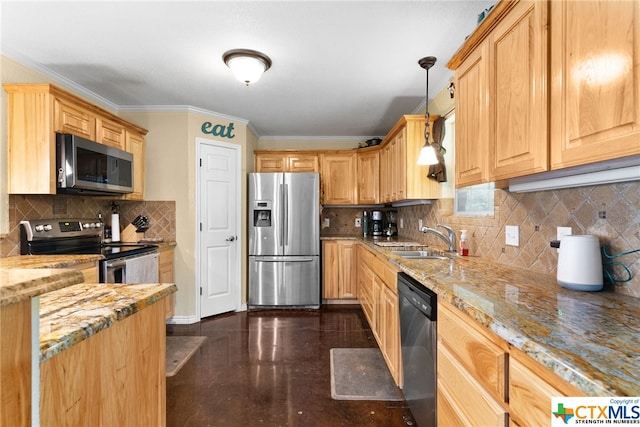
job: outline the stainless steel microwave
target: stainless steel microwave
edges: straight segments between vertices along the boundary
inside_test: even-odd
[[[57,193],[96,194],[123,194],[133,192],[133,154],[74,135],[57,133],[56,138],[56,147]]]

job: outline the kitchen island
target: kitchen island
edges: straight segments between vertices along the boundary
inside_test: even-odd
[[[445,260],[403,258],[391,252],[408,248],[376,246],[374,239],[357,236],[342,236],[328,235],[320,239],[354,239],[414,278],[436,293],[439,299],[455,307],[475,322],[504,340],[508,345],[545,367],[582,393],[589,396],[640,396],[640,299],[604,290],[597,292],[583,292],[568,290],[557,285],[555,275],[533,272],[496,263],[477,257],[463,257],[453,254],[445,254]]]
[[[145,284],[127,285],[84,283],[85,275],[73,268],[94,260],[83,256],[27,256],[0,259],[0,350],[2,366],[2,391],[0,413],[0,425],[164,425],[166,413],[165,400],[165,305],[159,302],[177,291],[175,284]]]

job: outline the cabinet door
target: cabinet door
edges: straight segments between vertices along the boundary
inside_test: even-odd
[[[96,120],[96,141],[102,144],[114,147],[122,150],[126,150],[126,134],[125,129],[121,124],[104,118],[98,117]]]
[[[357,200],[356,195],[356,189],[355,170],[356,166],[355,153],[347,154],[324,154],[322,157],[322,178],[324,185],[324,204],[335,204],[341,205],[356,204]]]
[[[380,171],[379,175],[380,183],[380,201],[384,203],[391,201],[390,171],[390,144],[386,144],[380,151]]]
[[[557,169],[631,155],[640,154],[640,1],[609,1],[603,0],[586,2],[558,1],[551,2],[551,93],[550,117],[551,123],[551,169]]]
[[[261,154],[255,156],[255,168],[256,172],[284,172],[286,167],[286,160],[284,156],[279,154],[271,155]]]
[[[126,151],[127,151],[133,154],[133,172],[134,170],[133,182],[134,192],[126,195],[124,199],[133,200],[143,200],[144,198],[145,157],[144,144],[144,137],[140,135],[128,132],[126,134]]]
[[[339,256],[339,246],[337,241],[322,241],[322,265],[323,287],[323,298],[328,299],[335,299],[339,298],[340,291],[339,286],[340,275]]]
[[[289,172],[319,172],[318,156],[314,154],[315,155],[303,155],[298,154],[287,156],[286,163],[287,163],[286,170]]]
[[[491,180],[501,180],[541,172],[548,170],[547,78],[548,68],[547,31],[548,3],[540,1],[525,1],[517,4],[492,32],[489,42],[491,60],[489,85],[490,101],[490,126],[489,163]]]
[[[386,286],[383,285],[381,295],[381,312],[383,319],[380,325],[383,330],[382,334],[383,348],[383,353],[390,371],[396,383],[400,385],[402,376],[400,370],[400,339],[399,324],[398,295]]]
[[[455,98],[456,110],[456,143],[455,151],[456,187],[460,187],[488,182],[488,125],[489,119],[488,112],[489,94],[487,85],[488,79],[488,46],[486,42],[471,54],[456,71],[456,94]]]
[[[54,131],[61,133],[68,133],[83,137],[91,140],[95,140],[96,118],[94,114],[89,111],[84,109],[80,106],[69,103],[64,100],[56,98],[54,101]]]
[[[357,160],[358,199],[358,204],[375,204],[379,203],[379,190],[380,186],[379,173],[379,164],[380,154],[379,149],[373,152],[358,153]]]
[[[354,241],[341,241],[338,243],[339,249],[339,298],[356,298],[357,294],[357,271],[356,266],[357,258],[356,251],[357,243]]]
[[[392,143],[391,152],[391,175],[392,173],[391,181],[392,189],[391,193],[392,201],[397,201],[406,199],[406,175],[407,171],[406,158],[406,133],[403,128],[395,137]]]

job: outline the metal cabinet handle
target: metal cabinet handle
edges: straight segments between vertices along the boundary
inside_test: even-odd
[[[226,239],[226,241],[231,242],[235,241],[236,237],[234,236],[230,236],[230,237]]]

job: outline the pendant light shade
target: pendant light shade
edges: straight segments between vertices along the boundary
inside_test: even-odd
[[[417,162],[418,165],[431,165],[439,163],[434,147],[428,143],[425,144],[420,151],[419,156]]]
[[[422,58],[418,61],[419,65],[426,71],[426,85],[425,108],[425,128],[424,133],[425,139],[425,143],[420,152],[417,161],[417,165],[433,165],[439,163],[435,149],[430,142],[430,133],[429,129],[430,123],[430,115],[428,110],[429,100],[429,69],[436,63],[436,58],[432,56]]]
[[[236,49],[225,52],[223,56],[223,61],[231,70],[236,78],[247,85],[254,83],[259,80],[263,73],[271,67],[272,63],[269,57],[262,53],[254,50],[244,49]]]

